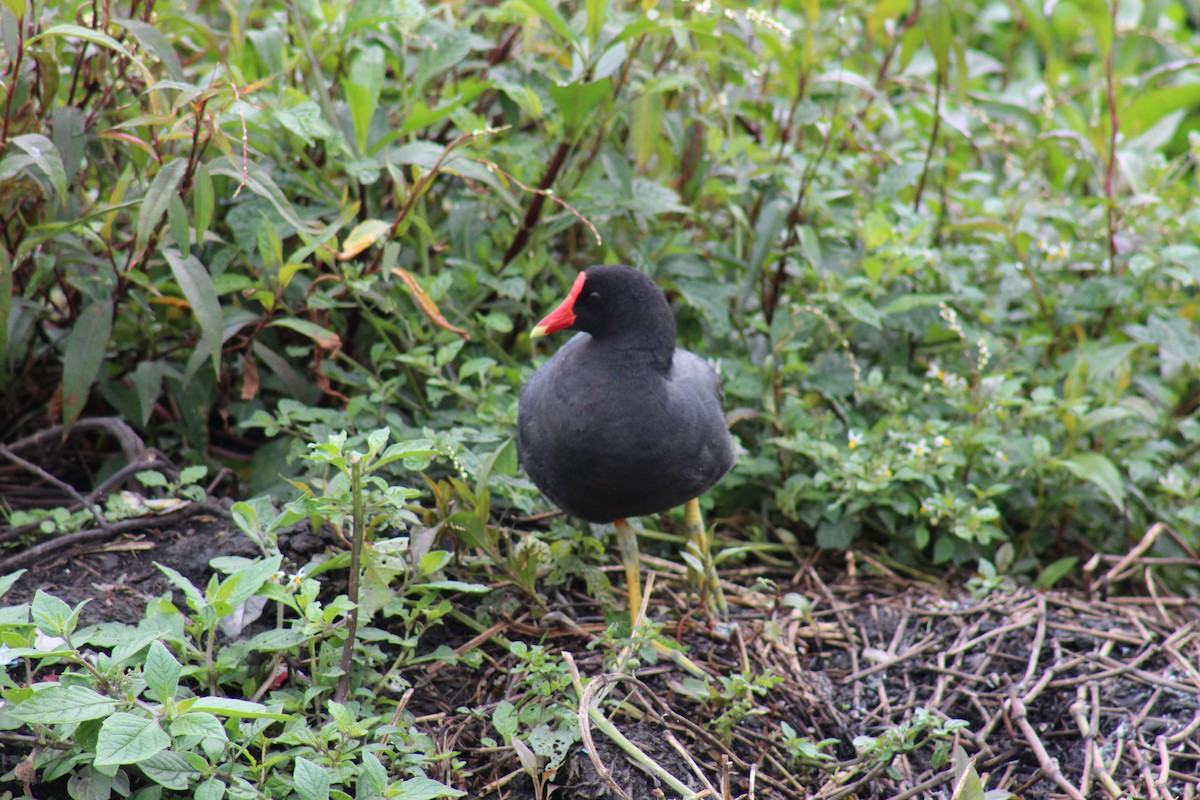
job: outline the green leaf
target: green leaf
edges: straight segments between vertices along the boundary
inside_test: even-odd
[[[285,721],[292,719],[292,715],[270,711],[267,707],[257,703],[229,698],[203,697],[203,696],[179,702],[178,706],[182,712],[206,712],[221,716],[243,719],[271,719]]]
[[[168,163],[160,169],[147,190],[142,202],[136,225],[135,251],[140,255],[146,247],[150,238],[166,210],[172,198],[178,198],[178,189],[187,168],[187,159],[179,158]]]
[[[415,777],[404,780],[398,787],[393,789],[389,796],[393,800],[433,800],[446,797],[454,798],[463,796],[467,793],[452,788],[432,779],[425,777]]]
[[[63,600],[37,589],[31,604],[31,611],[34,622],[42,633],[51,636],[59,636],[66,632],[73,613],[71,607]]]
[[[158,400],[162,396],[163,378],[166,372],[166,365],[161,361],[141,361],[129,376],[135,390],[138,402],[139,415],[138,420],[143,426],[147,424]]]
[[[190,251],[190,243],[191,230],[188,223],[187,213],[182,200],[178,195],[172,195],[168,201],[167,212],[172,237],[181,254],[186,258]]]
[[[267,558],[251,562],[229,577],[222,585],[218,597],[231,605],[235,606],[246,601],[251,597],[281,569],[282,555],[275,555]]]
[[[585,33],[589,40],[589,44],[593,49],[603,29],[606,18],[606,13],[609,4],[608,0],[586,0],[587,19]]]
[[[1065,468],[1078,478],[1088,481],[1100,488],[1114,505],[1119,509],[1124,508],[1125,496],[1121,474],[1113,463],[1106,457],[1097,453],[1083,453],[1072,457],[1056,460],[1054,463]]]
[[[177,716],[168,723],[171,734],[175,737],[191,736],[199,738],[201,747],[210,760],[215,760],[221,757],[228,742],[228,736],[220,720],[210,713],[191,712]]]
[[[20,578],[27,570],[21,569],[0,577],[0,598],[2,598]]]
[[[174,569],[156,562],[155,566],[166,575],[170,582],[184,593],[190,607],[194,610],[199,610],[206,605],[203,595],[190,580]]]
[[[344,261],[353,258],[388,234],[391,228],[391,223],[377,219],[369,219],[361,222],[354,227],[347,236],[338,257]]]
[[[253,637],[247,645],[253,651],[265,652],[289,650],[305,642],[310,638],[302,629],[292,628],[274,629],[261,632]]]
[[[118,712],[108,717],[101,727],[97,743],[95,764],[99,766],[129,764],[145,760],[167,748],[170,744],[170,738],[162,729],[156,720],[150,717]]]
[[[215,777],[209,779],[197,786],[194,795],[194,800],[223,800],[227,789],[226,783]]]
[[[545,0],[518,0],[510,5],[513,9],[524,9],[541,19],[558,35],[572,45],[575,49],[579,49],[579,43],[576,37],[558,11]]]
[[[119,42],[110,36],[97,30],[74,24],[59,24],[51,27],[28,40],[27,46],[48,38],[73,39],[81,39],[113,50],[125,57],[141,72],[144,79],[151,84],[155,83],[153,77],[144,64]]]
[[[849,547],[856,537],[861,527],[857,521],[849,517],[843,517],[835,522],[823,521],[818,526],[816,540],[819,547],[823,549],[843,550]]]
[[[1113,14],[1110,4],[1113,0],[1070,0],[1070,4],[1075,6],[1082,12],[1089,23],[1088,27],[1095,38],[1101,61],[1106,59],[1112,50],[1114,37],[1113,22]]]
[[[1078,556],[1068,556],[1056,560],[1043,569],[1036,578],[1036,586],[1040,589],[1048,589],[1054,586],[1060,580],[1074,570],[1079,561]]]
[[[956,778],[953,794],[954,800],[985,800],[984,786],[975,769],[973,761],[969,759],[964,748],[956,745],[954,753],[954,767]]]
[[[385,73],[385,65],[382,48],[371,47],[360,51],[358,56],[352,63],[347,77],[341,82],[350,110],[355,133],[356,153],[361,154],[366,153],[371,122],[377,108]]]
[[[612,93],[612,80],[607,78],[591,82],[585,82],[578,80],[567,84],[551,83],[548,88],[550,96],[562,114],[565,126],[573,135],[578,133],[586,120],[602,105],[606,104]]]
[[[564,728],[556,730],[552,729],[546,724],[539,724],[533,728],[528,737],[528,744],[535,753],[543,758],[547,769],[555,770],[564,762],[569,748],[577,741],[577,737],[571,729]]]
[[[221,157],[210,163],[207,168],[210,176],[222,176],[229,177],[255,194],[269,201],[283,219],[303,234],[313,234],[317,232],[315,228],[302,220],[297,214],[293,206],[271,177],[261,166],[254,162],[235,165],[229,161],[227,157]]]
[[[750,277],[757,275],[777,245],[778,239],[786,224],[791,205],[788,201],[776,198],[765,205],[754,227],[754,234],[748,264]]]
[[[202,464],[183,468],[180,472],[179,482],[183,485],[194,484],[199,483],[208,473],[208,467]]]
[[[220,357],[222,341],[222,313],[215,285],[209,273],[201,262],[193,256],[182,258],[175,250],[167,249],[163,253],[182,292],[196,316],[201,329],[200,350],[207,353],[211,359],[215,375],[220,373]]]
[[[63,424],[68,430],[82,413],[106,356],[113,324],[113,304],[111,300],[101,300],[87,307],[80,315],[67,339],[63,363]]]
[[[157,696],[161,703],[174,698],[177,689],[181,671],[181,665],[160,640],[156,640],[151,644],[143,669],[143,673],[148,685]]]
[[[212,221],[215,204],[215,192],[212,179],[205,165],[199,164],[194,172],[192,189],[193,199],[193,213],[195,229],[195,238],[198,246],[203,246],[204,241],[208,228]]]
[[[269,327],[282,327],[291,329],[311,339],[321,348],[327,350],[338,350],[341,346],[341,340],[338,334],[313,322],[293,317],[284,317],[272,322]]]
[[[179,81],[185,80],[183,68],[178,55],[165,34],[153,25],[137,20],[113,17],[110,22],[125,28],[130,31],[144,50],[156,58],[165,65],[172,79]]]
[[[162,635],[161,631],[147,627],[129,631],[122,635],[117,645],[113,649],[111,656],[113,662],[119,665],[124,665],[132,660],[152,644],[160,639]]]
[[[311,101],[305,101],[285,109],[275,111],[276,116],[282,126],[302,140],[309,147],[313,146],[317,140],[328,141],[336,140],[336,132],[324,119],[319,105]]]
[[[360,784],[364,784],[370,792],[381,797],[385,794],[387,787],[387,772],[378,758],[368,750],[363,750],[363,766],[359,776]]]
[[[454,580],[441,580],[436,581],[413,584],[413,589],[428,589],[446,591],[452,591],[481,594],[491,590],[486,584],[470,583]]]
[[[117,709],[113,700],[83,686],[72,686],[52,685],[47,688],[36,691],[28,700],[16,704],[8,709],[8,714],[16,719],[48,725],[59,724],[71,724],[106,717]]]
[[[515,735],[519,727],[519,719],[516,707],[510,702],[505,700],[500,702],[493,711],[492,724],[500,735],[506,740]]]
[[[64,206],[67,198],[67,185],[65,169],[60,153],[51,140],[44,135],[33,133],[13,137],[9,140],[12,145],[26,153],[30,163],[37,167],[46,177],[54,194]],[[0,163],[0,175],[6,171],[4,165],[14,156],[9,156]]]
[[[297,757],[294,764],[293,781],[296,792],[302,800],[327,800],[330,796],[330,779],[327,771],[311,761],[302,757]]]
[[[644,168],[655,153],[656,149],[663,140],[662,128],[665,111],[665,99],[661,93],[642,93],[633,102],[633,115],[630,132],[636,163],[639,168]]]
[[[934,0],[928,12],[921,15],[926,34],[926,39],[937,66],[938,80],[944,83],[948,79],[949,69],[949,53],[953,40],[952,19],[952,0]]]
[[[166,788],[181,791],[188,788],[192,780],[199,777],[201,773],[190,764],[187,758],[182,753],[166,750],[138,761],[138,767],[147,777]]]
[[[466,30],[448,26],[435,34],[429,45],[421,51],[413,78],[413,84],[409,91],[418,92],[424,89],[429,80],[442,75],[462,63],[470,54],[472,34]]]
[[[418,565],[418,573],[421,575],[428,575],[440,570],[450,561],[451,555],[448,551],[440,550],[434,550],[427,553],[421,559]]]

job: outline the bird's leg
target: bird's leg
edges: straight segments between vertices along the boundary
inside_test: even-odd
[[[727,617],[727,606],[712,557],[710,537],[702,519],[698,498],[694,498],[685,504],[685,523],[688,537],[685,552],[690,558],[685,559],[688,569],[689,583],[699,591],[702,597],[709,597],[715,603],[717,614],[722,618]]]
[[[635,532],[630,524],[624,519],[618,519],[615,523],[616,534],[626,575],[626,580],[631,626],[635,625],[642,605],[642,597],[640,575],[640,556]]]

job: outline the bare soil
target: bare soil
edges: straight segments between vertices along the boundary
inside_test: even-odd
[[[757,567],[722,574],[731,609],[729,625],[716,627],[693,612],[695,601],[679,592],[683,568],[667,560],[645,559],[655,582],[648,615],[682,643],[715,688],[737,674],[776,676],[771,688],[723,700],[695,698],[684,671],[665,662],[643,664],[632,674],[608,673],[603,648],[590,647],[604,630],[603,609],[585,594],[582,581],[556,589],[555,614],[536,619],[524,601],[475,609],[492,636],[543,644],[573,664],[581,681],[610,701],[598,706],[630,743],[626,746],[585,719],[585,747],[576,746],[552,782],[566,798],[648,798],[674,794],[635,763],[634,751],[692,789],[719,798],[955,798],[964,796],[964,761],[956,768],[952,757],[958,748],[988,788],[1028,798],[1191,800],[1200,792],[1200,604],[1171,594],[1155,575],[1162,562],[1148,555],[1161,540],[1186,551],[1171,564],[1200,566],[1200,558],[1159,525],[1124,558],[1095,558],[1085,569],[1089,592],[1042,592],[1002,586],[975,593],[948,584],[902,579],[860,552],[835,565],[803,564],[790,571]],[[173,590],[154,563],[169,565],[203,586],[215,555],[254,555],[256,550],[215,504],[58,539],[0,531],[0,575],[20,566],[28,570],[2,603],[26,603],[39,588],[74,604],[89,599],[81,623],[140,620],[148,600]],[[435,777],[478,797],[525,798],[535,793],[513,750],[487,746],[495,704],[520,699],[513,655],[477,630],[449,621],[427,639],[461,649],[481,647],[487,656],[478,670],[439,662],[402,675],[412,687],[400,700],[422,730],[467,765],[453,772],[447,761]],[[940,742],[894,742],[888,757],[864,755],[864,736],[882,742],[923,716],[937,720],[963,720],[966,725]],[[340,542],[302,530],[282,538],[283,549],[296,566]],[[827,764],[807,761],[783,739],[781,722],[811,741],[833,740]],[[0,755],[0,773],[13,768],[20,749],[6,745]],[[790,592],[810,600],[810,612],[783,602]],[[6,494],[13,491],[12,472],[0,476]],[[50,490],[37,478],[40,499]]]

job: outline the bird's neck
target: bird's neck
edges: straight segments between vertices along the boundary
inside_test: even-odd
[[[675,321],[671,317],[668,331],[657,327],[652,333],[630,331],[629,334],[593,340],[593,347],[603,352],[612,364],[636,370],[648,367],[664,375],[670,373],[675,351]]]

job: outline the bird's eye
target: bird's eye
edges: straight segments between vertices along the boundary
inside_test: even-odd
[[[597,291],[591,291],[586,295],[585,300],[586,303],[593,304],[599,302],[601,299],[601,294]]]

